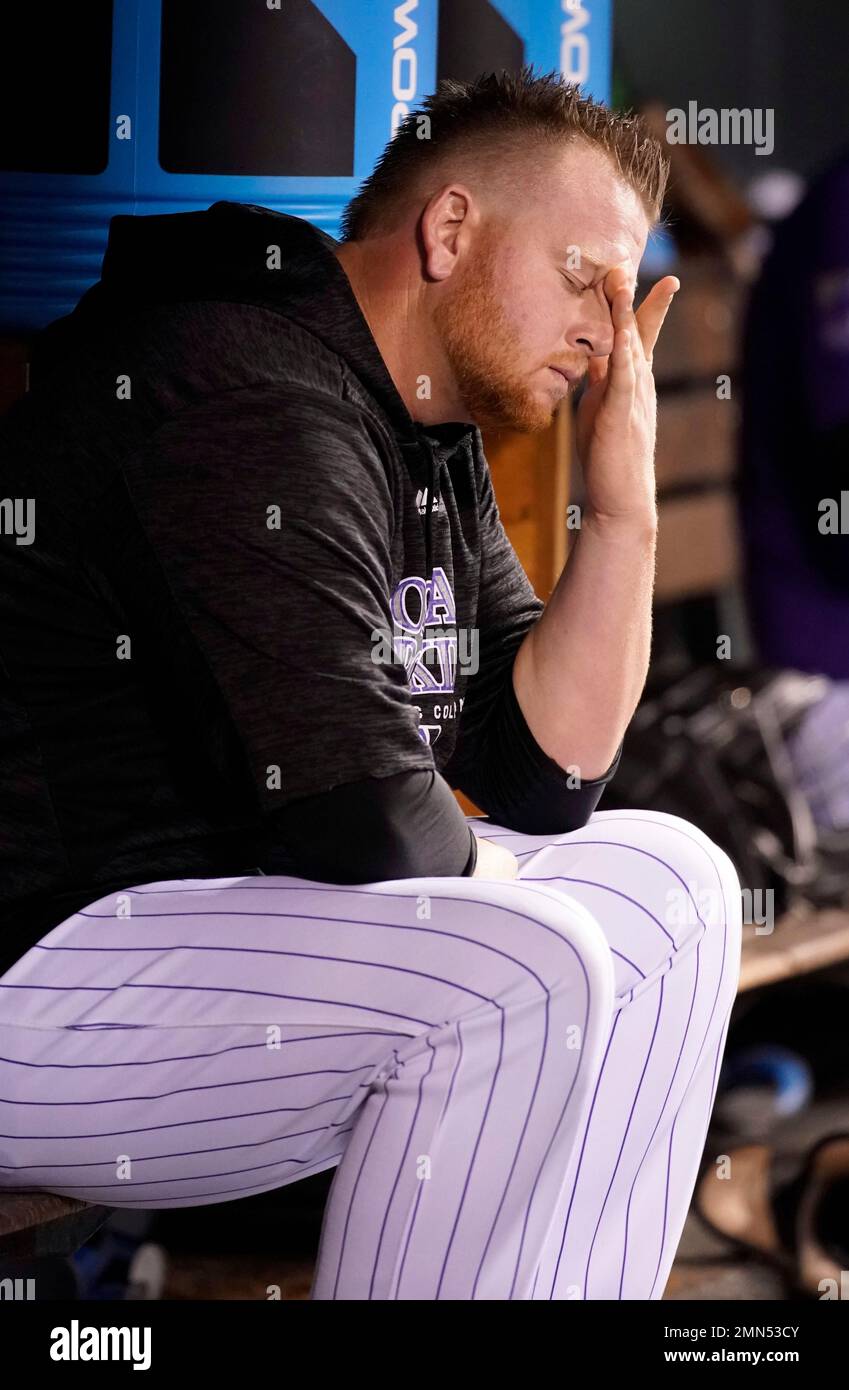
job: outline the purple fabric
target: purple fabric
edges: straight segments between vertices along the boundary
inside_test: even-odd
[[[849,682],[835,682],[829,687],[825,696],[808,710],[788,744],[788,751],[798,785],[808,802],[816,825],[828,831],[849,829]]]
[[[795,211],[776,228],[773,246],[752,294],[745,331],[739,488],[740,512],[745,548],[745,580],[754,637],[762,659],[768,664],[827,675],[836,680],[849,679],[849,537],[820,532],[822,499],[838,501],[847,483],[845,449],[849,436],[849,151],[817,179]]]

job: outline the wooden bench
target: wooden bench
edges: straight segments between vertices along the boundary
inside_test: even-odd
[[[739,992],[757,988],[842,963],[849,959],[849,911],[837,907],[819,910],[800,907],[784,914],[775,925],[773,933],[758,935],[754,924],[744,924]]]
[[[80,1248],[97,1230],[111,1214],[112,1208],[40,1191],[0,1189],[0,1261],[7,1259],[29,1259],[50,1256],[69,1256]]]

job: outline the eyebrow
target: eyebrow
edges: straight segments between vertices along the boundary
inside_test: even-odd
[[[601,269],[601,263],[595,260],[593,256],[581,246],[571,242],[566,249],[567,254],[571,251],[577,251],[581,261],[582,266],[585,265],[591,267],[595,270]]]
[[[598,272],[601,268],[599,263],[595,261],[592,257],[583,253],[580,247],[577,248],[580,255],[580,268],[590,267],[594,272]],[[635,293],[640,283],[639,278],[635,278],[634,285]]]

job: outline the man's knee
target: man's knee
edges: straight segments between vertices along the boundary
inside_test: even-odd
[[[517,982],[522,981],[542,999],[546,993],[564,985],[574,985],[579,993],[588,983],[596,993],[613,989],[613,967],[606,935],[588,907],[566,892],[519,880],[430,879],[409,884],[421,915],[438,931],[447,931],[457,938],[457,952],[462,954],[471,942],[495,968],[494,975],[514,998]]]
[[[700,926],[718,936],[739,956],[742,925],[742,892],[737,869],[727,852],[693,822],[672,813],[629,809],[596,814],[593,819],[604,838],[628,845],[663,871],[657,882],[663,883],[663,898],[659,906],[664,924],[677,939],[681,927]]]

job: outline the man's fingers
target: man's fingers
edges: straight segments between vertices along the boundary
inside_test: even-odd
[[[608,273],[605,282],[605,291],[611,306],[611,313],[615,328],[628,327],[631,332],[636,363],[641,356],[650,361],[662,326],[674,295],[680,287],[680,282],[676,276],[666,276],[654,286],[635,313],[624,292],[632,298],[633,286],[624,268],[616,267]],[[627,308],[617,313],[617,304],[627,304]]]
[[[589,385],[594,385],[604,380],[608,373],[609,356],[605,355],[589,357],[587,371],[587,377]]]
[[[615,393],[633,391],[635,375],[633,353],[634,331],[627,328],[617,328],[614,341],[614,347],[609,359],[608,388]]]
[[[622,289],[627,287],[629,283],[628,275],[623,267],[617,266],[610,270],[605,277],[604,282],[604,291],[611,305],[617,293]]]
[[[610,305],[614,336],[614,347],[610,357],[591,357],[588,364],[588,378],[591,385],[607,376],[615,389],[630,388],[643,366],[651,364],[654,347],[674,295],[681,286],[676,276],[666,276],[655,285],[635,313],[633,303],[634,287],[623,268],[617,266],[605,278],[604,287]]]
[[[615,333],[628,332],[627,347],[630,354],[635,374],[645,361],[639,333],[639,326],[633,311],[633,287],[627,280],[617,288],[613,296],[612,305],[612,320]]]
[[[635,316],[643,349],[647,358],[651,358],[662,326],[675,294],[680,287],[677,277],[669,276],[655,284],[637,311]]]

